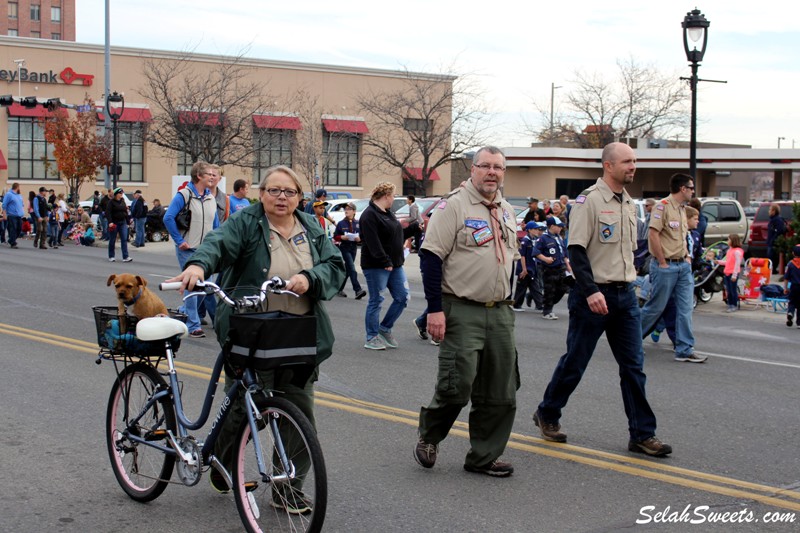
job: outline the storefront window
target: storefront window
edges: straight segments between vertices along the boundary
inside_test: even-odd
[[[135,182],[145,182],[143,174],[144,149],[143,142],[145,124],[140,122],[118,122],[119,158],[119,163],[122,167],[122,172],[119,177],[119,181]]]
[[[323,141],[323,152],[326,159],[324,185],[357,186],[359,182],[358,175],[358,160],[360,136],[355,134],[325,131]]]
[[[259,183],[267,169],[276,165],[283,165],[292,168],[292,147],[294,139],[294,131],[282,129],[256,129],[254,139],[256,143],[256,153],[254,169],[254,182]]]
[[[49,161],[51,171],[55,170],[57,166],[53,153],[53,146],[48,144],[44,138],[44,129],[35,118],[25,117],[8,117],[8,174],[9,180],[21,179],[42,180],[58,180],[59,178],[48,173],[45,161]]]

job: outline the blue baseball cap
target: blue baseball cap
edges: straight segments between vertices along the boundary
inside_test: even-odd
[[[540,230],[545,228],[546,227],[544,224],[534,221],[530,221],[526,224],[525,228],[527,232],[528,231],[532,229],[538,229]]]
[[[555,225],[560,227],[564,227],[564,223],[557,217],[552,216],[547,218],[546,222],[546,226],[549,227]]]

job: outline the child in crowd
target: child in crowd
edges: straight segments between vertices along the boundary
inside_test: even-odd
[[[80,236],[80,244],[86,246],[93,246],[95,241],[95,236],[92,225],[85,225],[85,229],[82,236]]]
[[[542,282],[544,286],[543,309],[543,319],[554,320],[559,319],[553,312],[553,308],[561,299],[568,289],[568,277],[572,276],[571,268],[560,233],[564,225],[558,217],[548,217],[546,221],[547,231],[539,238],[534,247],[534,254],[542,269]]]
[[[48,213],[47,239],[48,245],[52,248],[56,248],[61,245],[58,241],[58,239],[60,228],[58,209],[52,209],[52,207]]]
[[[729,234],[728,241],[729,248],[724,259],[717,260],[717,264],[724,265],[725,284],[725,288],[727,295],[728,312],[737,312],[739,304],[738,285],[737,283],[744,255],[744,251],[741,247],[741,238],[736,234]]]
[[[798,328],[800,328],[800,245],[795,245],[792,250],[794,257],[785,270],[784,279],[784,293],[788,295],[789,303],[788,301],[786,326],[791,328],[794,317]]]
[[[512,309],[521,313],[523,300],[527,299],[527,306],[531,306],[531,300],[535,301],[537,310],[542,310],[543,297],[538,275],[539,270],[534,253],[534,247],[546,226],[542,223],[531,221],[525,225],[527,235],[521,238],[519,252],[521,257],[516,267],[517,283]]]

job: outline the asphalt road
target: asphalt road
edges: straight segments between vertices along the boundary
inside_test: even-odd
[[[421,469],[412,458],[418,409],[431,399],[436,371],[436,348],[416,338],[410,322],[424,307],[415,255],[407,263],[413,298],[394,331],[401,348],[380,353],[363,349],[363,312],[367,301],[338,298],[329,305],[337,337],[334,356],[322,365],[317,397],[317,422],[329,472],[330,500],[325,530],[338,532],[411,531],[615,531],[646,527],[662,531],[796,531],[800,522],[800,428],[800,329],[785,327],[783,317],[760,309],[725,315],[719,295],[694,313],[698,352],[710,355],[707,365],[676,364],[666,344],[646,341],[647,393],[659,419],[659,436],[676,449],[671,457],[659,460],[629,453],[616,366],[604,339],[561,420],[570,443],[562,445],[541,441],[530,417],[565,346],[567,311],[563,302],[555,309],[561,320],[548,322],[531,312],[517,314],[517,341],[522,379],[514,433],[504,458],[515,465],[515,475],[503,480],[467,473],[461,468],[467,448],[466,409],[448,438],[441,444],[439,460],[432,470]],[[173,483],[157,501],[142,505],[127,498],[114,480],[105,449],[104,419],[115,368],[110,364],[94,365],[96,350],[91,305],[114,305],[113,291],[105,285],[109,274],[127,271],[145,276],[153,284],[176,273],[177,263],[170,242],[132,250],[133,264],[107,263],[104,249],[69,246],[58,250],[36,251],[27,240],[16,251],[0,246],[0,422],[0,528],[4,531],[241,531],[233,497],[217,495],[204,480],[195,488]],[[218,347],[212,333],[207,339],[185,340],[178,357],[190,417],[195,415]],[[767,523],[769,512],[794,523]],[[179,304],[175,293],[162,295],[170,307]],[[684,509],[699,524],[663,520],[681,520]]]

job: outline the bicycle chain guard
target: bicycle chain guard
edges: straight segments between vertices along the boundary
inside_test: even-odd
[[[190,436],[182,439],[177,443],[183,453],[191,456],[192,465],[181,459],[180,454],[177,458],[176,463],[176,468],[178,476],[182,482],[187,486],[193,486],[197,484],[201,477],[201,468],[202,464],[200,448],[194,438]]]

